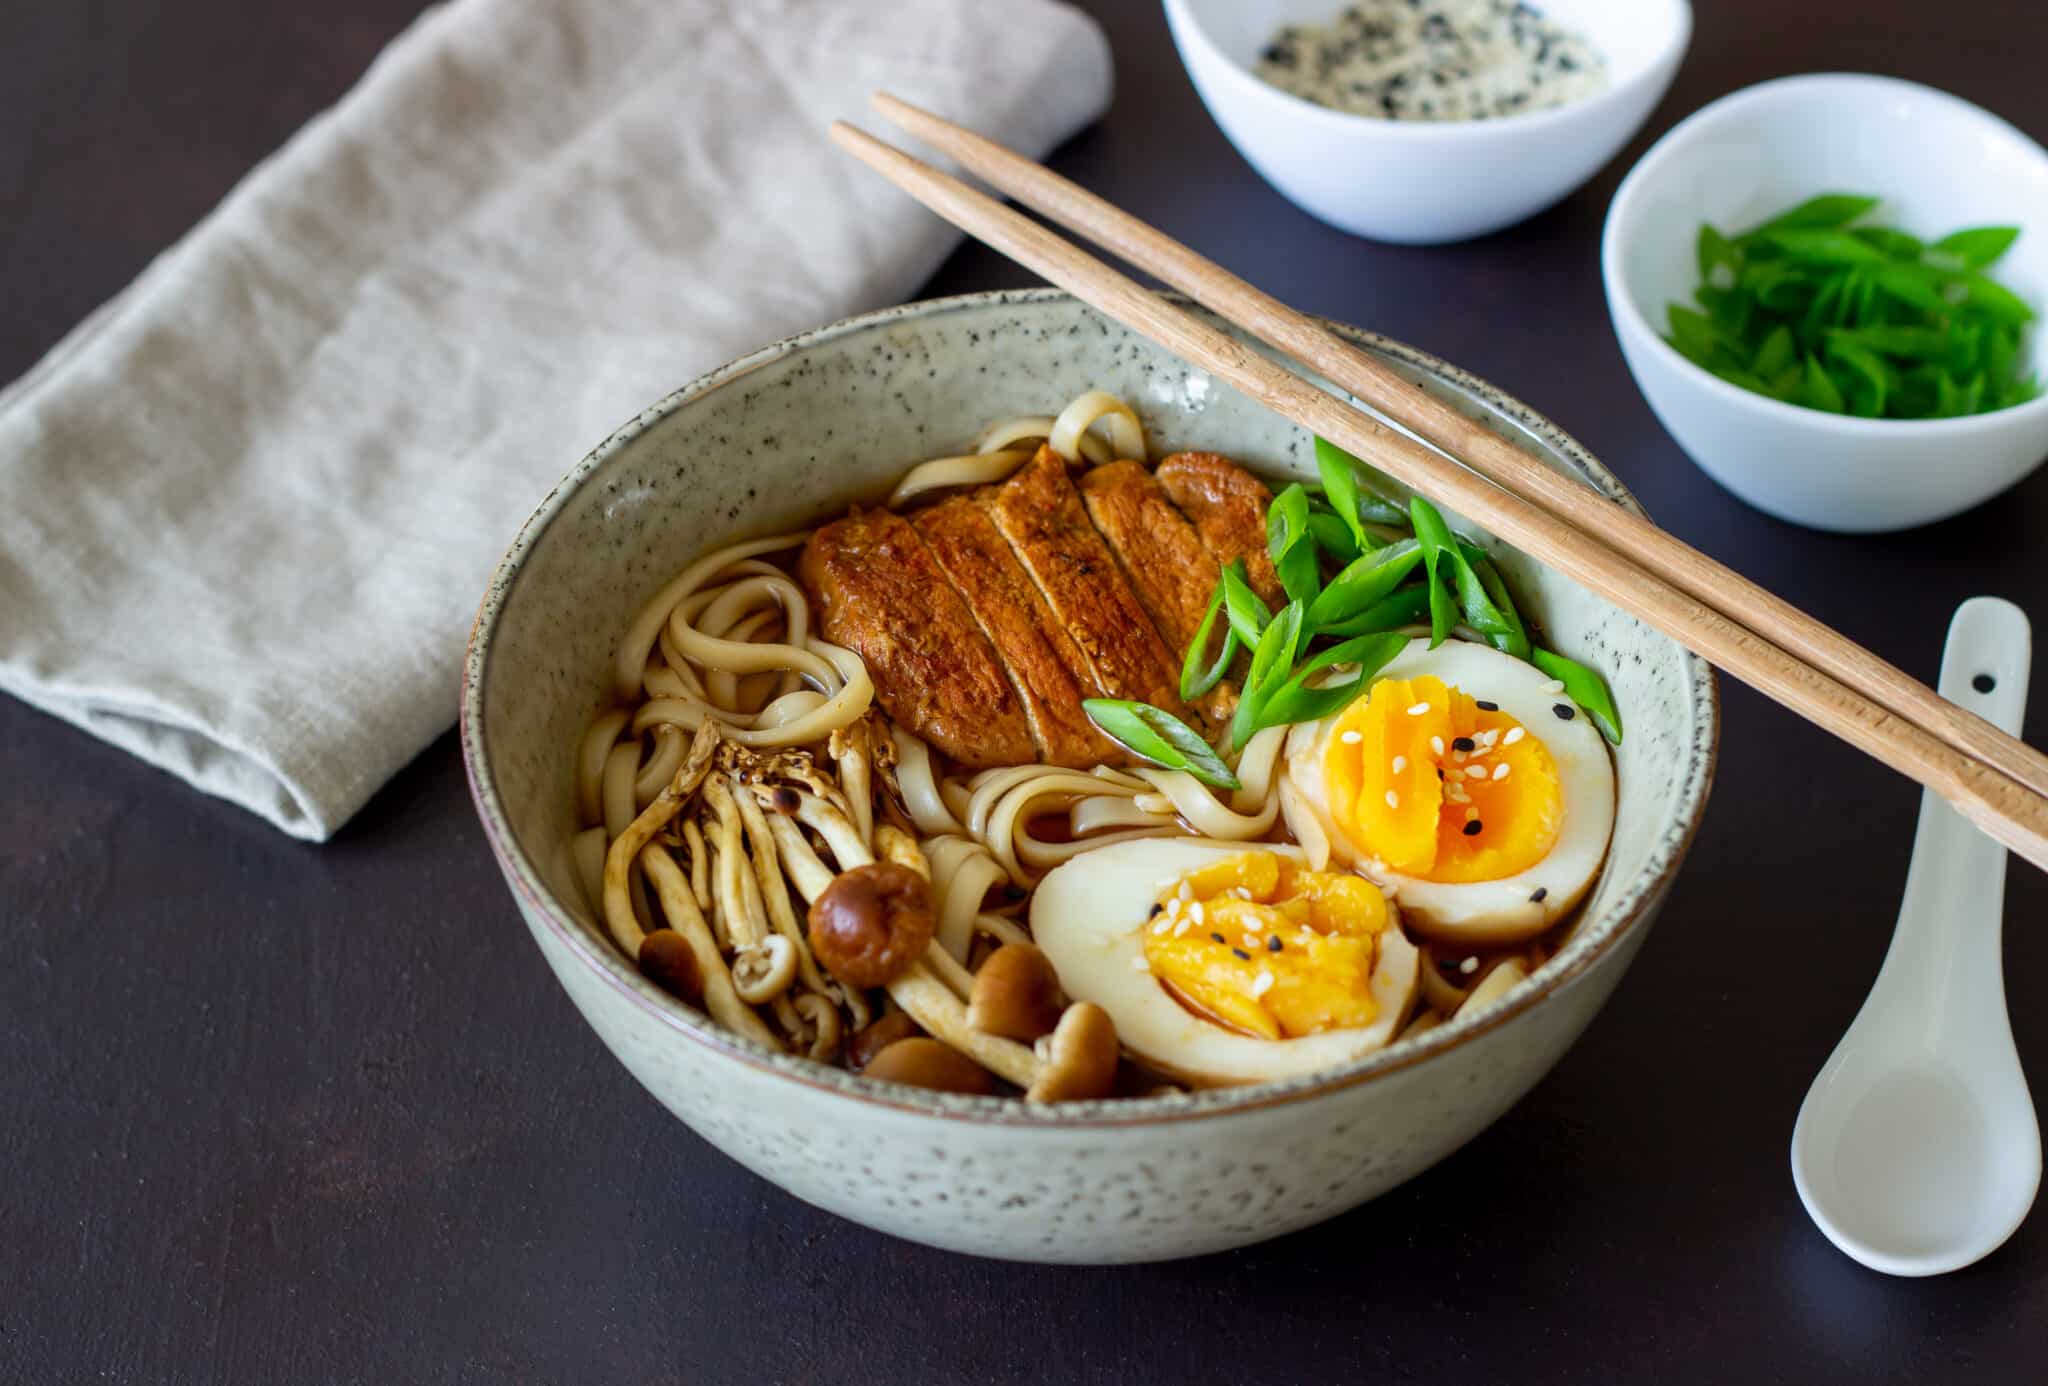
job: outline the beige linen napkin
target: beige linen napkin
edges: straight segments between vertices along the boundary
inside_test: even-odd
[[[385,52],[353,91],[247,178],[212,215],[0,397],[0,687],[304,838],[324,839],[452,720],[462,643],[493,564],[551,482],[637,410],[710,366],[781,335],[911,294],[955,242],[952,231],[832,147],[823,130],[884,86],[1036,155],[1102,113],[1110,96],[1109,50],[1093,22],[1053,0],[459,0],[429,12]]]

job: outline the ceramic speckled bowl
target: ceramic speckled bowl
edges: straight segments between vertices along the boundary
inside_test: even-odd
[[[654,1095],[713,1145],[802,1199],[897,1236],[978,1254],[1041,1261],[1112,1263],[1192,1255],[1256,1242],[1338,1214],[1404,1181],[1471,1139],[1537,1082],[1581,1032],[1621,978],[1670,886],[1707,801],[1716,747],[1718,707],[1709,669],[1633,619],[1517,554],[1503,563],[1523,602],[1561,648],[1607,671],[1629,730],[1619,754],[1618,823],[1608,865],[1569,943],[1530,980],[1492,1007],[1360,1061],[1301,1080],[1163,1098],[1041,1107],[881,1084],[754,1046],[652,987],[614,949],[582,897],[569,856],[571,746],[602,691],[615,642],[640,601],[699,550],[730,537],[792,528],[884,491],[911,462],[961,448],[990,419],[1053,411],[1087,387],[1104,387],[1131,401],[1160,445],[1217,450],[1271,474],[1314,477],[1311,447],[1299,429],[1062,294],[1041,290],[941,300],[870,314],[768,347],[699,379],[647,410],[584,460],[541,506],[514,543],[484,599],[467,660],[460,733],[484,828],[535,940],[568,993],[606,1045]],[[1352,333],[1402,371],[1620,502],[1634,504],[1611,475],[1552,424],[1487,385],[1400,344]]]

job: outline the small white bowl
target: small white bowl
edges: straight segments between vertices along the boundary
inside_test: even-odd
[[[1989,414],[1926,421],[1853,418],[1786,404],[1729,384],[1686,359],[1664,339],[1669,303],[1691,305],[1698,282],[1694,244],[1702,221],[1732,232],[1824,191],[1881,195],[1880,220],[1917,234],[1940,235],[1974,224],[2018,224],[2023,235],[1991,273],[2039,310],[2048,302],[2048,151],[2008,123],[1973,105],[1923,85],[1875,76],[1826,73],[1755,85],[1710,104],[1666,133],[1624,180],[1611,206],[1603,237],[1603,276],[1611,316],[1628,366],[1659,419],[1704,472],[1749,504],[1793,523],[1842,532],[1880,532],[1923,524],[1961,512],[2017,483],[2048,456],[2048,397]],[[2029,360],[2042,362],[2039,322],[2029,330]]]
[[[1561,107],[1498,119],[1437,123],[1391,121],[1335,111],[1289,95],[1252,74],[1259,54],[1282,25],[1327,22],[1342,8],[1342,0],[1166,0],[1165,8],[1179,53],[1204,103],[1230,141],[1268,182],[1305,211],[1350,233],[1390,242],[1433,245],[1476,237],[1526,219],[1570,195],[1618,152],[1643,123],[1667,89],[1691,38],[1692,14],[1687,0],[1547,0],[1544,15],[1585,34],[1608,61],[1609,86],[1594,95]]]

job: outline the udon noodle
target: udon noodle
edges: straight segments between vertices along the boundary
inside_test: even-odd
[[[589,899],[620,949],[640,959],[649,936],[666,929],[682,941],[708,1013],[721,1024],[764,1044],[831,1062],[884,1010],[911,1009],[920,1025],[1005,1079],[1024,1087],[1044,1068],[1043,1048],[955,1033],[981,960],[1002,944],[1027,942],[1024,902],[1044,874],[1079,854],[1138,839],[1194,836],[1223,842],[1292,842],[1316,871],[1330,860],[1328,835],[1279,771],[1296,726],[1258,731],[1234,760],[1238,789],[1216,790],[1180,770],[1021,764],[963,773],[876,705],[876,686],[859,654],[822,639],[810,599],[787,565],[811,533],[799,530],[722,545],[693,560],[636,611],[615,654],[609,703],[586,724],[574,753],[574,861]],[[936,925],[932,947],[886,999],[835,980],[815,958],[801,916],[840,873],[881,860],[905,865],[928,880]],[[1137,415],[1117,397],[1096,389],[1052,416],[1010,418],[988,427],[972,452],[911,466],[884,504],[905,509],[958,489],[1003,481],[1045,444],[1077,466],[1150,457]],[[1422,1008],[1408,1032],[1425,1030],[1490,989],[1503,990],[1540,959],[1540,950],[1486,954],[1481,971],[1458,956],[1422,969]]]

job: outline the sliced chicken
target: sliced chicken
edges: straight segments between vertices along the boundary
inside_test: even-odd
[[[1082,699],[1099,695],[1086,661],[1000,533],[980,498],[962,495],[913,514],[910,521],[1003,659],[1045,762],[1078,768],[1127,760],[1117,746],[1099,734],[1081,707]]]
[[[960,764],[975,769],[1034,762],[1039,754],[1023,709],[994,647],[909,522],[891,511],[858,511],[815,532],[806,544],[800,562],[800,578],[822,607],[822,637],[856,651],[865,660],[884,711]]]
[[[1108,696],[1146,701],[1188,721],[1193,718],[1177,696],[1179,661],[1156,630],[1103,539],[1090,522],[1088,512],[1061,456],[1043,447],[1031,461],[995,490],[988,502],[991,517],[1047,601],[1050,610],[1072,636],[1097,684]]]
[[[1170,456],[1159,464],[1156,478],[1172,501],[1192,523],[1201,540],[1219,564],[1242,557],[1250,583],[1259,596],[1276,609],[1286,601],[1268,554],[1266,516],[1273,496],[1266,486],[1240,466],[1214,453],[1185,452]]]

